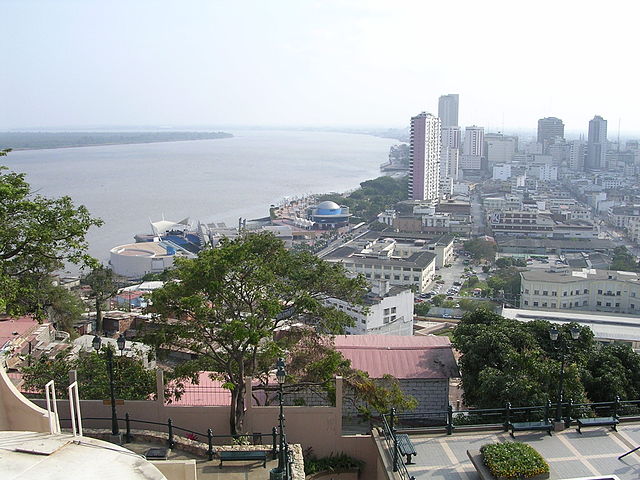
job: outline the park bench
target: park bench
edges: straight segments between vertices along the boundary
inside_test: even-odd
[[[510,435],[514,438],[514,431],[546,431],[551,436],[551,431],[553,426],[550,422],[546,421],[533,421],[531,422],[519,422],[509,423],[508,427],[510,430]]]
[[[620,421],[615,417],[597,417],[593,418],[578,418],[577,423],[578,427],[577,428],[578,433],[582,433],[580,429],[586,427],[605,426],[611,426],[614,431],[617,431],[617,425]]]
[[[406,464],[412,464],[411,457],[417,455],[417,453],[408,435],[406,434],[396,434],[396,438],[399,454],[406,455],[407,459]]]
[[[263,467],[266,468],[267,452],[263,451],[219,451],[218,454],[220,459],[220,463],[219,467],[222,469],[223,461],[229,462],[230,461],[263,461]]]

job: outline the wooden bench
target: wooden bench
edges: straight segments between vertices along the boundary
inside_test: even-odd
[[[263,451],[219,451],[218,454],[220,459],[220,463],[219,467],[222,469],[223,461],[229,462],[230,461],[263,461],[263,468],[267,468],[266,467],[267,452]]]
[[[615,417],[597,417],[593,418],[578,418],[577,423],[578,427],[577,428],[578,433],[581,433],[581,428],[585,427],[606,426],[611,426],[614,431],[617,431],[617,425],[620,421]]]
[[[399,453],[402,455],[406,455],[407,459],[406,464],[413,464],[410,457],[417,455],[417,453],[408,435],[406,434],[396,434],[396,439]]]
[[[546,431],[551,436],[551,431],[553,426],[550,422],[546,421],[534,421],[532,422],[521,422],[509,423],[508,427],[510,430],[510,435],[514,438],[514,431]]]

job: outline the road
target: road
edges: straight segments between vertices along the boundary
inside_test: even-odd
[[[472,228],[472,234],[476,236],[479,235],[483,235],[486,233],[485,224],[484,212],[481,205],[481,202],[479,193],[473,193],[470,198],[471,198],[471,218],[473,227]]]

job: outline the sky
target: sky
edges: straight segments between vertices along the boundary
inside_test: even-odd
[[[620,126],[622,132],[640,133],[640,101],[637,24],[640,5],[630,0],[481,1],[389,0],[233,0],[229,1],[97,0],[0,0],[2,24],[0,91],[0,129],[75,128],[146,126],[182,128],[191,126],[338,127],[406,127],[411,116],[424,111],[437,114],[438,96],[449,93],[460,94],[460,123],[481,125],[493,132],[536,128],[538,118],[554,115],[564,120],[568,132],[586,132],[588,121],[596,114],[608,119],[610,136]]]

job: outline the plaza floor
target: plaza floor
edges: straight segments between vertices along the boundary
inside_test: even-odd
[[[640,450],[620,460],[617,457],[640,445],[640,424],[626,424],[618,426],[618,433],[608,428],[586,428],[581,435],[573,428],[548,436],[545,432],[525,433],[516,433],[515,441],[526,443],[535,448],[550,465],[550,480],[569,479],[610,475],[615,475],[621,480],[640,480]],[[476,480],[480,478],[467,455],[467,450],[479,450],[483,444],[514,441],[507,433],[463,434],[458,433],[451,436],[444,435],[432,436],[410,436],[418,455],[413,458],[416,464],[407,466],[410,473],[418,480]]]

